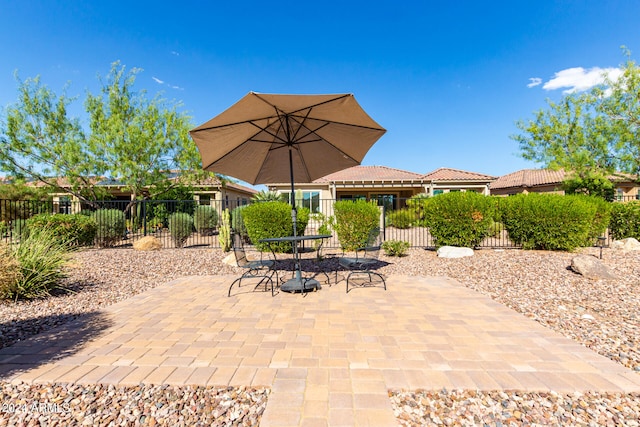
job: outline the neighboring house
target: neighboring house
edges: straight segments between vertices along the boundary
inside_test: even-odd
[[[388,209],[398,209],[404,207],[406,199],[421,193],[431,195],[452,191],[474,191],[489,195],[488,184],[496,177],[448,168],[441,168],[427,174],[423,174],[382,166],[356,166],[327,175],[310,183],[295,183],[297,197],[302,198],[302,205],[308,207],[314,212],[321,212],[325,214],[331,214],[330,207],[325,208],[320,205],[322,200],[347,200],[359,199],[378,200],[378,204]],[[290,183],[274,183],[268,185],[269,190],[284,194],[290,197]]]
[[[567,176],[565,170],[535,169],[524,169],[500,177],[490,184],[490,193],[493,195],[509,195],[534,192],[539,193],[549,193],[564,194],[563,186],[563,182]],[[637,199],[640,193],[640,187],[635,177],[628,174],[619,174],[608,177],[614,183],[616,200],[623,201]]]
[[[430,195],[435,195],[455,191],[474,191],[486,195],[490,195],[489,184],[497,178],[493,176],[449,168],[439,168],[423,176],[426,184],[426,193]]]
[[[258,191],[252,188],[247,187],[234,182],[228,181],[223,182],[219,179],[215,177],[211,177],[191,185],[194,189],[194,199],[198,201],[200,205],[210,205],[218,209],[232,209],[238,206],[246,205]]]
[[[229,181],[224,182],[214,176],[192,184],[194,199],[201,205],[211,205],[217,209],[234,208],[238,206],[248,204],[250,200],[258,191],[254,189]],[[132,192],[126,189],[123,183],[117,180],[103,177],[98,177],[93,180],[94,185],[105,189],[112,201],[130,201],[133,197]],[[55,211],[61,213],[72,213],[81,211],[82,204],[78,198],[67,193],[51,193]],[[58,178],[57,183],[62,188],[68,186],[64,178]],[[171,172],[167,178],[174,181],[179,175],[175,172]],[[32,182],[31,185],[42,187],[47,184]]]

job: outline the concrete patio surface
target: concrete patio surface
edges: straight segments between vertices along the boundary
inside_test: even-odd
[[[50,331],[0,350],[0,375],[5,381],[103,383],[134,386],[140,383],[169,384],[269,386],[272,391],[260,426],[388,426],[397,425],[388,396],[388,389],[454,389],[546,391],[640,391],[640,375],[546,328],[532,320],[448,278],[392,276],[387,279],[388,291],[378,288],[355,289],[346,294],[344,282],[304,296],[299,294],[251,292],[252,286],[241,287],[242,293],[229,298],[225,295],[234,276],[195,276],[175,280]]]

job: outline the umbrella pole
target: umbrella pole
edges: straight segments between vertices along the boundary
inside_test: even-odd
[[[294,176],[292,156],[292,146],[289,146],[290,179],[291,185],[291,199],[292,209],[291,213],[293,226],[293,234],[294,238],[297,237],[297,212],[295,200],[294,180]],[[301,268],[299,260],[298,248],[297,247],[297,243],[295,240],[291,243],[293,244],[294,257],[294,264],[296,280],[300,281],[302,288],[301,292],[304,292],[304,284],[302,281]]]

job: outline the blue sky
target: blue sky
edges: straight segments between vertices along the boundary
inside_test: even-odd
[[[599,70],[618,66],[626,60],[619,46],[626,45],[637,59],[640,48],[640,0],[443,2],[413,1],[277,1],[196,2],[128,1],[93,2],[41,0],[18,1],[0,0],[0,107],[15,102],[17,94],[14,70],[24,79],[40,75],[43,82],[60,95],[65,82],[71,82],[66,94],[80,96],[75,114],[81,117],[86,92],[98,93],[98,74],[106,76],[113,61],[142,69],[135,86],[182,102],[196,126],[216,115],[250,91],[269,93],[353,93],[365,110],[388,131],[366,155],[363,165],[384,165],[424,174],[442,166],[499,176],[524,168],[540,167],[520,158],[517,144],[508,137],[517,132],[515,120],[531,118],[534,111],[545,107],[547,98],[557,100],[564,91],[588,87]]]

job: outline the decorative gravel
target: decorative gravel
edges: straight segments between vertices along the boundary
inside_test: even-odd
[[[571,258],[577,254],[540,251],[503,250],[478,250],[473,257],[454,259],[439,259],[433,251],[413,248],[405,258],[383,258],[382,272],[388,274],[446,276],[456,279],[464,286],[474,289],[609,358],[640,373],[640,253],[604,250],[602,262],[617,276],[616,280],[589,280],[569,270]],[[268,390],[153,386],[118,388],[96,385],[41,385],[35,386],[2,384],[2,405],[40,398],[39,402],[59,403],[73,395],[69,402],[86,402],[86,406],[73,407],[68,419],[61,418],[69,414],[11,413],[3,406],[0,416],[0,425],[235,425],[255,425],[264,409]],[[42,300],[0,303],[0,347],[4,347],[85,314],[90,313],[176,278],[191,275],[232,274],[238,270],[221,262],[225,255],[219,249],[187,248],[183,249],[164,249],[158,252],[140,252],[129,249],[84,250],[77,253],[66,286],[71,290]],[[640,426],[640,395],[595,393],[579,395],[509,391],[480,392],[471,390],[414,391],[390,391],[390,397],[400,425],[408,426],[431,425],[610,425]],[[219,408],[224,401],[230,414],[246,414],[238,418],[206,418]],[[157,407],[164,395],[175,396],[174,400]],[[599,249],[589,248],[580,252],[598,256]],[[118,402],[118,414],[108,402]],[[235,396],[231,401],[226,397],[220,398],[220,393]]]
[[[25,384],[11,385],[4,383],[2,387],[2,411],[0,415],[0,426],[68,426],[72,425],[91,426],[131,425],[192,426],[258,426],[266,405],[269,390],[239,387],[179,387],[164,385],[142,385],[134,387],[116,387],[112,385],[98,385],[84,386],[73,384],[29,385]]]
[[[640,417],[639,394],[588,393],[560,394],[553,392],[536,393],[512,391],[501,391],[483,392],[454,390],[430,391],[419,390],[415,392],[389,392],[398,422],[402,426],[416,427],[429,425],[454,426],[638,426]]]

